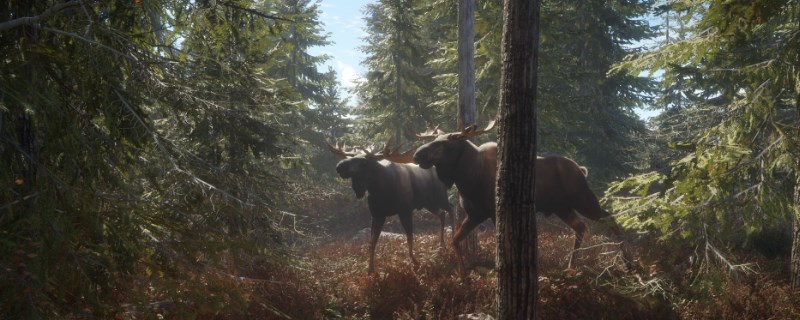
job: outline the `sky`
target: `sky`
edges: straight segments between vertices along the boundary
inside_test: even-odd
[[[363,9],[366,4],[375,2],[377,0],[322,0],[320,4],[320,20],[324,25],[324,29],[328,34],[331,45],[324,47],[315,47],[310,49],[310,54],[315,55],[327,54],[332,58],[319,69],[323,72],[327,71],[329,67],[336,71],[341,88],[342,97],[350,97],[350,105],[354,104],[356,99],[346,91],[353,88],[366,72],[360,63],[366,56],[358,49],[364,44],[362,38],[366,36],[364,29]],[[653,116],[658,112],[639,109],[635,111],[643,120]]]
[[[324,29],[329,35],[328,40],[332,42],[331,46],[313,48],[309,51],[312,55],[327,54],[333,57],[320,69],[326,72],[329,66],[336,71],[342,89],[351,89],[366,71],[359,65],[365,56],[359,49],[363,44],[362,39],[367,33],[363,30],[364,25],[362,9],[368,3],[374,2],[374,0],[322,0],[320,6],[320,20],[324,25]],[[355,98],[350,98],[352,103]]]

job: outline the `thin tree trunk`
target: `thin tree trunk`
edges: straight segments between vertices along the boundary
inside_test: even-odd
[[[793,210],[793,236],[792,251],[790,265],[790,271],[791,289],[797,292],[800,288],[800,156],[796,159],[797,165],[795,171],[794,207]],[[796,122],[797,130],[796,143],[800,141],[800,92],[797,92],[796,101]],[[800,31],[800,16],[798,16],[798,31]],[[799,56],[797,63],[800,67],[800,58]]]
[[[468,125],[475,124],[476,120],[475,85],[474,74],[474,0],[459,0],[458,13],[458,103],[457,126],[459,130]],[[474,256],[478,249],[477,233],[473,232],[468,235],[461,243],[462,252],[468,257]],[[466,218],[466,214],[462,207],[458,204],[456,211],[457,220],[460,222]],[[476,138],[472,138],[473,142]]]
[[[538,300],[538,278],[535,206],[534,200],[536,141],[536,101],[539,24],[539,1],[517,0],[506,0],[504,6],[504,18],[500,107],[501,115],[498,148],[497,201],[497,251],[498,285],[496,297],[498,319],[534,319],[536,315],[536,304]]]
[[[458,103],[458,111],[457,124],[459,129],[463,128],[467,125],[475,124],[476,120],[475,86],[474,71],[474,0],[460,0],[458,10],[459,19],[458,26],[458,86],[459,90]]]
[[[402,136],[401,131],[403,116],[402,118],[401,109],[402,88],[401,79],[401,65],[399,57],[394,53],[393,60],[395,67],[395,124],[394,143],[399,144],[403,142],[401,140]],[[399,43],[399,40],[395,41]]]
[[[15,112],[16,119],[12,118],[12,121],[16,120],[17,138],[23,161],[21,176],[24,185],[19,189],[26,193],[35,188],[37,177],[37,165],[38,161],[37,156],[36,139],[33,115],[27,112],[20,100],[13,98],[13,105],[12,112]],[[39,85],[34,83],[36,79],[34,74],[35,72],[33,65],[36,61],[27,61],[20,66],[21,81],[27,83],[30,88],[35,88]],[[22,37],[26,38],[26,43],[35,43],[37,39],[37,31],[32,25],[22,25]],[[31,2],[15,3],[19,6],[15,12],[19,12],[23,16],[27,16],[31,14],[32,6]],[[28,44],[22,50],[28,58],[34,55],[27,54]]]
[[[791,289],[795,291],[800,291],[800,172],[795,171],[796,178],[794,196],[793,225],[793,238],[790,271]],[[800,168],[800,158],[797,162],[797,167]],[[800,140],[800,132],[797,136],[799,142]],[[800,124],[798,124],[798,133],[800,130]],[[800,110],[797,111],[800,115]]]

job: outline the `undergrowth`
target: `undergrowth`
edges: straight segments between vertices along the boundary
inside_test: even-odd
[[[195,318],[225,319],[455,319],[461,314],[479,313],[491,314],[495,297],[494,233],[491,229],[479,233],[480,251],[469,259],[469,275],[465,280],[458,276],[452,248],[440,248],[437,232],[415,233],[415,253],[420,265],[414,266],[409,259],[404,237],[389,234],[381,237],[376,252],[376,274],[367,275],[367,241],[336,241],[297,252],[292,265],[266,259],[253,259],[226,284],[240,287],[245,307],[239,310],[203,314],[194,309]],[[577,260],[575,269],[565,270],[573,239],[572,231],[555,219],[540,219],[539,244],[539,303],[537,311],[541,319],[800,319],[800,303],[789,291],[785,268],[786,258],[768,259],[753,253],[741,253],[740,259],[754,262],[760,269],[749,275],[735,277],[720,271],[699,277],[687,254],[670,250],[657,242],[632,246],[636,260],[634,272],[627,272],[623,269],[617,244],[600,235],[587,235]],[[181,319],[180,313],[161,310],[166,319]],[[715,285],[700,285],[701,279]]]

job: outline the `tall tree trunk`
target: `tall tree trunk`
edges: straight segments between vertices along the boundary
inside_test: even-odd
[[[401,64],[400,59],[397,54],[394,54],[393,59],[395,66],[395,124],[394,143],[399,145],[402,141],[401,140],[402,136],[401,131],[402,123],[403,119],[401,111],[402,86],[401,81]],[[399,36],[397,42],[395,43],[399,43]]]
[[[797,291],[800,289],[800,156],[796,159],[797,165],[795,171],[794,207],[793,210],[793,238],[791,259],[790,266],[790,272],[791,286],[792,290]],[[795,143],[800,143],[800,92],[797,92],[796,101],[796,122],[797,130]],[[798,31],[800,31],[800,16],[798,16]],[[796,68],[800,66],[800,57],[798,57],[797,65]]]
[[[459,130],[468,125],[475,124],[476,120],[475,85],[474,74],[474,0],[459,0],[458,12],[458,103],[457,126]],[[477,233],[473,232],[468,235],[461,243],[462,252],[468,257],[474,256],[478,249]],[[466,213],[462,207],[458,204],[456,211],[457,219],[459,223],[466,218]],[[471,139],[475,142],[475,138]]]
[[[497,252],[498,284],[496,298],[498,319],[535,319],[538,296],[537,238],[534,196],[535,184],[537,73],[539,27],[539,0],[504,0],[504,24],[502,44],[502,66],[500,108],[500,127],[498,143],[497,204]]]
[[[460,0],[458,8],[458,87],[459,91],[458,102],[458,111],[457,124],[459,129],[463,128],[467,125],[475,124],[476,120],[475,84],[474,71],[474,0]]]
[[[23,162],[22,169],[20,173],[23,184],[19,190],[26,193],[34,189],[37,178],[37,169],[38,159],[33,115],[26,111],[22,101],[14,97],[11,112],[13,112],[16,119],[11,118],[11,121],[16,121],[17,141]],[[33,65],[36,61],[25,61],[20,67],[21,80],[30,88],[36,88],[38,85],[35,78]],[[34,55],[27,53],[27,49],[30,48],[29,44],[35,43],[37,39],[37,30],[29,25],[21,26],[22,37],[26,39],[26,44],[23,48],[23,52],[26,52],[25,56],[29,59]],[[31,16],[33,3],[28,2],[16,2],[13,4],[19,7],[14,12],[19,12],[21,16]]]
[[[795,291],[800,291],[800,172],[796,169],[795,173],[796,179],[794,193],[793,227],[793,238],[790,270],[791,288]],[[800,141],[800,119],[798,119],[798,134],[797,141]],[[800,157],[798,157],[797,168],[800,168]],[[800,107],[798,107],[798,115],[800,118]],[[797,98],[800,102],[800,97]]]

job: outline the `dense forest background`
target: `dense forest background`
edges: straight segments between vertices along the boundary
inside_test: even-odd
[[[323,141],[345,141],[352,145],[382,144],[390,138],[409,147],[419,145],[404,127],[422,131],[429,123],[454,132],[457,99],[456,0],[385,0],[366,5],[365,76],[349,97],[343,94],[334,71],[320,69],[329,56],[309,54],[311,48],[329,45],[318,0],[107,0],[10,0],[0,6],[0,317],[12,319],[103,318],[445,318],[468,312],[491,312],[491,272],[480,268],[464,283],[455,275],[452,255],[431,249],[431,268],[408,272],[402,245],[392,243],[379,259],[379,280],[367,278],[363,245],[348,240],[370,221],[364,201],[356,201],[347,182],[334,175],[335,160]],[[589,265],[562,278],[545,278],[544,309],[579,301],[588,314],[681,318],[788,318],[800,316],[800,307],[790,288],[800,286],[800,260],[791,256],[793,237],[800,250],[800,234],[792,227],[800,213],[800,1],[781,0],[738,1],[605,1],[570,0],[542,2],[539,70],[538,153],[566,155],[589,168],[589,182],[640,250],[636,274],[614,272],[611,265]],[[479,123],[489,121],[497,114],[501,62],[502,0],[475,0],[475,80]],[[605,308],[637,309],[645,313],[596,313]],[[388,303],[379,297],[410,296],[411,302]],[[636,115],[637,107],[658,113],[646,121]],[[422,233],[427,230],[425,213],[414,216]],[[540,247],[556,241],[541,234]],[[482,250],[493,238],[481,236]],[[436,303],[446,292],[453,299]]]

